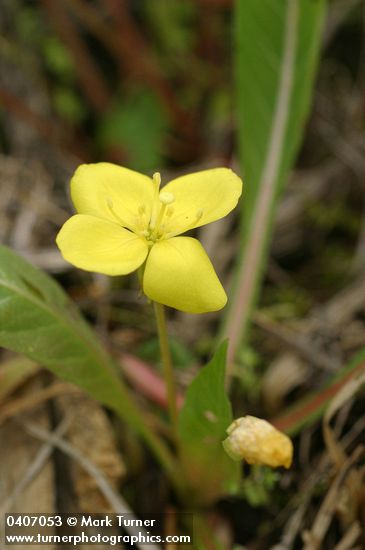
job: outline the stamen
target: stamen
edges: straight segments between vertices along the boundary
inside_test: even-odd
[[[111,213],[122,226],[123,226],[127,225],[125,223],[122,219],[116,212],[114,209],[113,201],[111,197],[107,197],[106,200],[106,202],[107,206]]]
[[[150,227],[152,230],[155,228],[159,206],[158,201],[159,190],[161,182],[161,178],[160,173],[157,172],[153,174],[154,192],[153,204],[152,209],[150,223]]]
[[[175,196],[171,193],[163,191],[159,194],[158,198],[161,204],[162,205],[154,204],[153,212],[151,218],[150,224],[150,228],[156,235],[164,233],[161,227],[162,220],[165,214],[170,209],[169,205],[175,201]]]
[[[199,221],[203,215],[204,211],[203,209],[199,209],[197,212],[195,217],[189,225],[182,230],[184,231],[171,232],[165,235],[165,238],[170,238],[180,234],[180,233],[184,233],[189,230],[193,228]]]
[[[158,232],[166,210],[168,203],[166,203],[162,202],[162,206],[161,206],[159,214],[157,220],[155,231]],[[161,198],[161,195],[160,196]]]
[[[139,228],[139,229],[143,234],[143,230],[147,227],[148,223],[147,219],[146,218],[146,208],[145,204],[140,204],[138,208],[138,214],[136,223]]]

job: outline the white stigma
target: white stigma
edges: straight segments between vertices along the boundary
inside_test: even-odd
[[[164,205],[167,205],[172,204],[175,200],[175,198],[173,194],[165,191],[163,191],[159,194],[159,198],[160,202]]]

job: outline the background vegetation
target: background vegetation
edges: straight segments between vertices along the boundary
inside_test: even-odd
[[[219,535],[223,549],[239,545],[251,548],[360,548],[364,541],[363,404],[365,336],[364,124],[365,120],[364,3],[360,0],[237,0],[90,0],[2,0],[0,76],[0,241],[37,267],[53,275],[77,304],[119,363],[140,409],[148,411],[158,432],[164,433],[165,394],[158,369],[158,345],[150,306],[140,296],[134,278],[110,279],[76,270],[61,259],[53,240],[72,209],[67,195],[69,177],[80,162],[111,161],[151,174],[159,169],[165,182],[180,174],[220,165],[231,166],[244,176],[245,188],[241,211],[198,232],[231,298],[223,321],[218,313],[195,317],[171,311],[170,326],[181,401],[189,384],[224,336],[230,337],[229,376],[235,417],[250,414],[266,418],[295,437],[295,464],[289,472],[244,467],[245,479],[237,494],[207,496],[207,520]],[[177,505],[159,468],[132,431],[84,394],[42,369],[46,365],[75,383],[74,372],[65,348],[57,364],[50,365],[50,356],[33,354],[39,335],[20,333],[15,321],[27,305],[19,298],[17,314],[0,308],[0,343],[22,355],[0,351],[0,511],[109,511],[111,504],[98,490],[98,475],[102,472],[114,492],[121,491],[135,512],[175,509]],[[10,280],[29,298],[57,304],[37,318],[38,328],[49,325],[54,314],[76,324],[63,310],[65,298],[46,280],[28,272],[7,249],[1,249],[1,281]],[[93,362],[109,362],[85,326],[78,353],[83,356],[85,373],[100,372]],[[112,408],[123,408],[117,397],[96,395],[91,374],[83,387]],[[68,453],[53,452],[49,433],[54,430],[68,441]],[[79,457],[89,455],[100,473],[85,473],[69,448]],[[73,331],[52,336],[74,346]]]

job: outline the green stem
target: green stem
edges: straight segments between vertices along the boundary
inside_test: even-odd
[[[154,308],[158,331],[160,349],[167,394],[168,406],[169,414],[174,436],[177,443],[178,439],[178,414],[176,400],[176,393],[171,356],[170,352],[164,306],[160,303],[154,302]]]

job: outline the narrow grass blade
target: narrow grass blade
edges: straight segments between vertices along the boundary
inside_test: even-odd
[[[257,295],[268,248],[270,232],[279,195],[286,181],[300,144],[309,107],[320,46],[322,25],[325,13],[325,0],[237,0],[235,12],[237,109],[238,123],[239,152],[245,181],[245,191],[242,203],[243,207],[241,251],[236,270],[235,283],[223,331],[230,341],[228,356],[229,364],[232,362],[249,326],[250,315]]]
[[[330,402],[342,389],[349,381],[358,377],[362,376],[365,371],[365,348],[363,348],[350,362],[346,368],[341,369],[341,372],[332,379],[325,388],[313,393],[302,399],[297,403],[279,416],[269,421],[280,430],[284,431],[289,434],[294,435],[300,431],[304,427],[311,425],[320,419]]]

